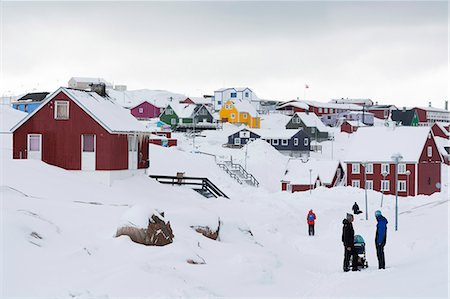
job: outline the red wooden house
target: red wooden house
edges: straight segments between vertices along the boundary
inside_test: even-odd
[[[72,89],[61,87],[48,97],[39,107],[20,122],[12,129],[13,135],[13,159],[38,159],[50,164],[69,170],[114,170],[143,169],[149,167],[148,145],[149,133],[145,132],[145,127],[141,124],[125,109],[115,103],[103,92],[99,93]]]
[[[131,114],[136,118],[141,120],[145,120],[153,118],[158,118],[162,112],[162,108],[160,108],[146,101],[145,101],[130,109]]]
[[[355,133],[346,159],[347,169],[347,186],[371,189],[389,194],[395,194],[397,186],[399,196],[413,196],[421,194],[429,195],[440,191],[441,179],[441,157],[433,133],[429,127],[400,127],[394,128],[374,127],[361,128]],[[398,185],[395,186],[396,165],[392,156],[399,153],[403,158],[399,161],[398,170]]]

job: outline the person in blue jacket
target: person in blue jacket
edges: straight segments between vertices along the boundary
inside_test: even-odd
[[[375,241],[378,261],[379,265],[379,269],[385,269],[385,262],[384,247],[386,243],[387,233],[387,225],[388,221],[387,220],[381,213],[382,212],[378,210],[375,212],[375,216],[377,221],[377,228],[375,237]]]

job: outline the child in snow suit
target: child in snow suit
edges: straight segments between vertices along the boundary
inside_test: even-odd
[[[359,207],[357,203],[355,202],[352,208],[353,211],[355,215],[362,213],[363,212],[359,210]]]
[[[311,209],[307,215],[307,221],[308,225],[309,233],[310,236],[314,236],[315,230],[314,232],[314,227],[316,216]]]
[[[357,264],[357,253],[354,244],[354,230],[352,225],[353,219],[353,215],[347,214],[347,218],[343,220],[343,226],[342,241],[344,245],[345,250],[344,255],[344,261],[343,268],[344,272],[349,272],[349,267],[350,258],[352,255],[352,271],[358,271]]]
[[[381,211],[377,210],[375,213],[375,216],[377,220],[377,227],[375,239],[376,248],[378,261],[379,265],[379,269],[385,269],[385,264],[384,247],[386,243],[387,235],[387,223],[388,223],[387,219],[383,216],[382,217]]]

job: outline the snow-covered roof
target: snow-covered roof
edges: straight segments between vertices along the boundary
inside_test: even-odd
[[[191,118],[194,111],[197,106],[198,105],[187,104],[171,103],[170,106],[174,111],[179,118]]]
[[[432,107],[416,107],[414,108],[419,109],[432,112],[443,112],[450,113],[450,111],[445,109]]]
[[[243,90],[248,90],[253,91],[250,88],[246,87],[230,87],[226,88],[222,88],[215,91],[217,92],[221,92],[232,89],[237,91],[240,92],[245,91]]]
[[[250,102],[246,101],[234,100],[231,101],[235,107],[238,111],[239,112],[245,112],[249,113],[251,117],[258,117],[258,114],[254,106],[251,105]]]
[[[438,149],[441,155],[449,155],[449,154],[446,149],[450,147],[450,140],[445,138],[437,137],[436,135],[435,139]]]
[[[340,162],[336,160],[321,160],[311,159],[305,162],[299,159],[292,159],[288,161],[287,170],[287,174],[284,176],[283,180],[292,182],[290,184],[309,184],[310,180],[309,168],[311,171],[312,184],[314,184],[315,179],[318,175],[323,184],[331,184],[335,175]]]
[[[301,130],[302,129],[246,129],[260,136],[264,139],[289,139]]]
[[[277,107],[280,108],[284,108],[290,106],[298,108],[307,110],[309,109],[309,105],[303,102],[295,101],[289,101],[291,102],[284,103]]]
[[[360,121],[354,121],[346,120],[345,122],[344,120],[344,124],[346,122],[350,124],[353,127],[364,127],[368,126]]]
[[[133,90],[120,91],[112,89],[107,89],[108,96],[115,100],[118,104],[122,106],[127,108],[134,107],[145,101],[149,102],[157,107],[162,108],[166,107],[168,104],[185,100],[187,98],[185,95],[171,92],[163,90],[151,90],[147,89]]]
[[[88,114],[110,133],[144,132],[148,131],[143,124],[134,118],[128,110],[116,104],[113,100],[108,97],[103,97],[94,92],[72,89],[61,87],[46,98],[45,102],[30,114],[17,125],[13,129],[17,128],[23,123],[30,118],[50,101],[60,92],[64,92],[68,97],[76,103]]]
[[[212,100],[207,98],[201,97],[189,97],[189,99],[190,99],[196,104],[203,104],[205,105],[212,104]]]
[[[303,101],[306,103],[310,106],[326,108],[338,109],[349,110],[363,110],[363,107],[359,105],[354,104],[336,103],[326,103],[315,101]]]
[[[449,125],[446,123],[435,122],[437,123],[433,124],[439,127],[440,130],[441,128],[442,132],[448,136],[450,136],[450,132],[447,130],[445,126]]]
[[[317,128],[320,132],[326,132],[330,131],[328,127],[326,127],[317,115],[313,113],[297,112],[296,114],[307,127],[313,127]]]
[[[408,162],[417,162],[419,159],[429,134],[431,130],[430,127],[406,127],[396,127],[392,128],[380,127],[366,127],[360,128],[357,132],[353,134],[352,142],[349,146],[345,162],[392,162],[391,156],[399,152],[403,157],[403,161]]]
[[[0,132],[3,133],[10,133],[10,129],[18,123],[29,114],[26,113],[12,108],[10,105],[6,104],[0,104]]]

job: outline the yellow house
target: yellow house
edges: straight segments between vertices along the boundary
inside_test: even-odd
[[[222,122],[226,122],[240,124],[246,124],[250,128],[260,128],[260,118],[255,108],[249,103],[244,101],[237,100],[231,101],[233,100],[228,100],[222,107],[219,113]]]

